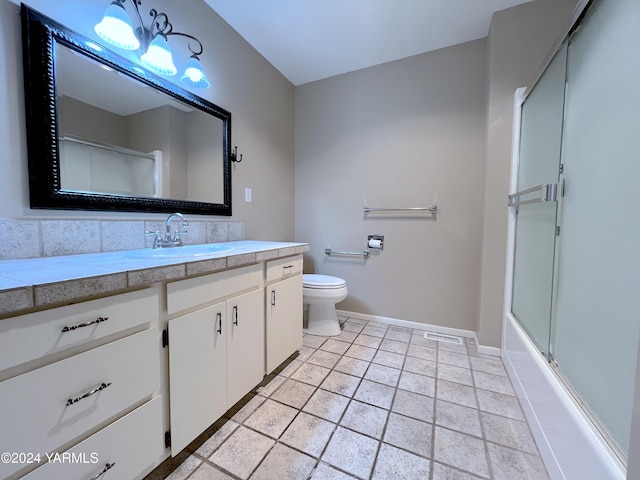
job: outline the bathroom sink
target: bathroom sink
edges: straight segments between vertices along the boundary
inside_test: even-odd
[[[195,258],[200,259],[230,253],[234,248],[223,245],[213,244],[200,244],[198,245],[189,245],[177,247],[159,248],[154,249],[150,248],[132,251],[125,254],[126,258],[147,259]]]

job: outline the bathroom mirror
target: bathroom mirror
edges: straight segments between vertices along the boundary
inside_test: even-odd
[[[155,212],[175,212],[215,215],[231,215],[231,170],[230,165],[231,113],[146,71],[137,65],[22,4],[25,91],[30,198],[31,208]]]

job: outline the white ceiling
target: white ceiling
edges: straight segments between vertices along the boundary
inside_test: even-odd
[[[204,0],[210,6],[293,84],[297,85],[485,37],[488,33],[492,14],[496,11],[525,3],[532,0]]]

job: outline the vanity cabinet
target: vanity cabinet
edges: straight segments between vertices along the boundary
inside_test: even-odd
[[[39,460],[16,457],[16,463],[0,462],[0,478],[17,478],[37,465],[43,465],[30,473],[29,478],[90,478],[113,463],[111,478],[133,478],[163,455],[162,416],[158,392],[160,388],[160,331],[151,324],[157,321],[159,313],[159,295],[155,288],[20,316],[0,321],[0,343],[3,349],[0,389],[2,434],[0,438],[0,451],[39,455]],[[146,445],[132,462],[130,452],[117,448],[112,435],[105,433],[110,429],[135,432],[138,440]],[[68,460],[63,477],[47,473],[61,467],[57,463],[47,463],[47,454],[62,453],[70,449],[85,454],[80,461],[82,469]],[[140,423],[160,426],[153,429],[139,430]],[[84,450],[80,443],[87,441],[92,450]],[[140,414],[132,414],[137,411],[143,412],[144,420],[139,420]]]
[[[178,281],[160,278],[155,264],[149,267],[147,287],[88,300],[79,295],[77,303],[56,307],[38,306],[41,310],[0,320],[0,450],[16,456],[0,462],[0,480],[89,479],[141,479],[171,455],[175,456],[224,414],[302,345],[302,254],[264,260],[274,254],[258,251],[225,260],[226,269],[196,276],[185,272]],[[139,272],[125,272],[138,280]],[[243,266],[231,267],[233,262],[244,262]]]
[[[262,263],[250,266],[170,283],[167,286],[167,306],[170,315],[179,314],[168,321],[171,436],[171,454],[176,455],[262,380],[264,375],[264,325]]]
[[[265,307],[266,315],[266,372],[270,373],[302,346],[303,312],[302,285],[302,255],[296,255],[266,262],[266,303]]]

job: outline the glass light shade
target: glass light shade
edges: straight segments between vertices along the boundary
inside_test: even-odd
[[[146,52],[140,58],[142,63],[149,69],[155,73],[168,76],[175,75],[177,71],[172,59],[172,55],[167,42],[165,38],[159,35],[154,38]]]
[[[193,88],[207,88],[211,85],[206,77],[201,62],[197,58],[192,56],[187,62],[184,73],[181,78],[182,83]]]
[[[127,50],[134,50],[138,49],[140,45],[139,41],[134,32],[130,19],[123,6],[117,3],[111,3],[105,11],[102,21],[93,27],[95,31],[102,39],[115,46]]]

